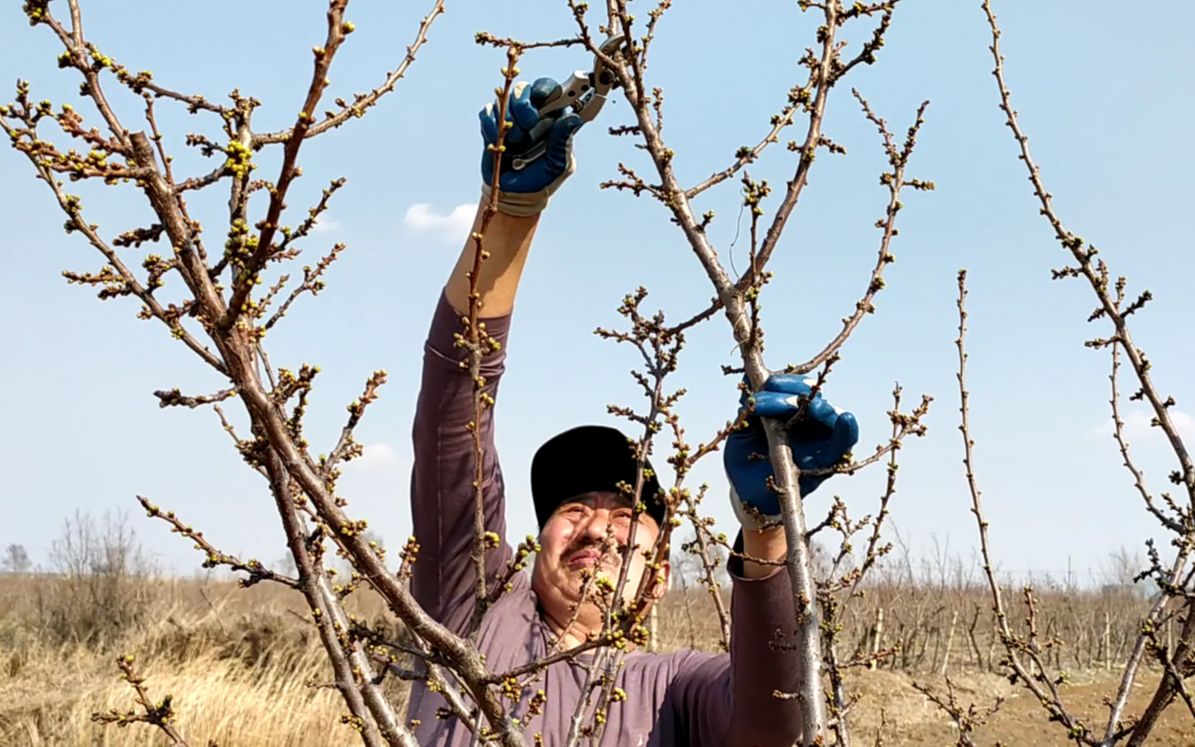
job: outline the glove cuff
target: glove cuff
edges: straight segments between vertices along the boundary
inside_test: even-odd
[[[527,217],[537,215],[546,208],[551,193],[546,189],[532,193],[518,193],[503,191],[498,194],[497,208],[499,212],[516,217]],[[482,183],[482,205],[488,204],[491,198],[492,190],[488,184]]]
[[[782,517],[779,515],[771,516],[764,514],[757,509],[749,506],[741,500],[732,484],[730,490],[730,499],[734,512],[742,527],[746,529],[750,529],[758,532],[778,524]]]
[[[527,217],[537,215],[545,209],[549,202],[550,198],[565,180],[575,172],[576,163],[574,158],[570,152],[567,167],[564,172],[544,188],[538,191],[528,193],[504,191],[499,192],[497,207],[498,211],[508,215],[519,217]],[[492,193],[491,185],[483,181],[482,186],[482,196],[483,204],[488,202]]]

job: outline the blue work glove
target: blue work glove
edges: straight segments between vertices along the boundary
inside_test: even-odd
[[[761,416],[787,421],[798,413],[801,401],[809,398],[815,380],[801,375],[779,374],[768,378],[762,390],[753,394],[754,410],[747,420],[746,427],[731,434],[724,449],[724,466],[731,485],[731,502],[737,516],[744,527],[758,530],[779,521],[781,514],[778,496],[767,487],[767,479],[774,474],[768,455],[767,441]],[[839,463],[858,441],[858,426],[853,414],[837,410],[818,393],[808,403],[803,419],[788,429],[788,442],[797,466],[801,471],[825,468]],[[809,496],[829,475],[802,475],[798,481],[802,496]],[[745,409],[751,402],[744,401],[740,403]]]
[[[552,78],[539,78],[532,84],[519,82],[513,87],[508,101],[506,119],[513,124],[506,132],[499,182],[500,190],[498,208],[501,212],[518,216],[536,215],[543,210],[551,196],[575,169],[571,146],[573,135],[585,122],[574,113],[560,114],[561,110],[541,118],[537,110],[560,93],[560,85]],[[486,146],[481,162],[483,185],[483,199],[489,200],[493,171],[494,153],[487,148],[498,141],[498,105],[490,102],[479,114],[483,139]],[[546,144],[546,151],[522,169],[513,169],[514,160],[542,144]]]

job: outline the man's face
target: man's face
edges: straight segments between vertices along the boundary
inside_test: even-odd
[[[540,538],[541,552],[537,555],[532,578],[532,585],[543,608],[559,627],[567,624],[581,598],[586,576],[591,573],[607,579],[616,586],[622,563],[622,547],[626,545],[630,531],[632,510],[628,498],[616,492],[592,492],[579,495],[562,503],[544,525]],[[644,551],[653,548],[660,531],[655,519],[640,513],[634,539],[635,547],[631,552],[623,600],[633,600],[647,566]],[[600,611],[591,604],[585,604],[577,621],[590,632],[600,628]],[[589,600],[597,599],[597,584],[590,582]],[[659,592],[666,586],[667,568],[665,564]]]

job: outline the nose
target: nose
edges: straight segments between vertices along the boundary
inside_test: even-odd
[[[599,544],[605,541],[610,523],[610,513],[607,509],[599,508],[592,512],[583,528],[583,532],[588,539],[595,544]]]

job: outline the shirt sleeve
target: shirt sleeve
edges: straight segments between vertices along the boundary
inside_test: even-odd
[[[693,666],[681,668],[673,685],[674,702],[682,711],[680,721],[687,726],[689,744],[707,746],[730,744],[760,746],[791,745],[800,737],[800,714],[795,701],[779,701],[772,695],[775,691],[794,692],[801,672],[797,651],[777,649],[772,645],[778,633],[790,639],[795,618],[795,609],[787,569],[781,568],[765,578],[749,579],[744,576],[741,559],[732,557],[728,565],[732,582],[730,657],[694,658]]]
[[[455,345],[455,335],[463,330],[460,316],[441,293],[425,346],[421,386],[413,427],[414,464],[411,483],[411,501],[414,535],[421,548],[413,569],[412,594],[434,619],[459,634],[464,632],[474,608],[476,571],[471,556],[474,546],[474,513],[476,464],[473,437],[467,426],[473,419],[473,384],[467,367],[468,351]],[[485,529],[499,536],[498,546],[485,552],[487,588],[513,554],[506,540],[504,485],[494,442],[494,408],[484,408],[480,428],[482,446]],[[483,391],[496,399],[499,380],[504,370],[505,348],[510,322],[510,315],[482,320],[489,335],[502,346],[496,351],[487,351],[480,370],[486,381]]]

